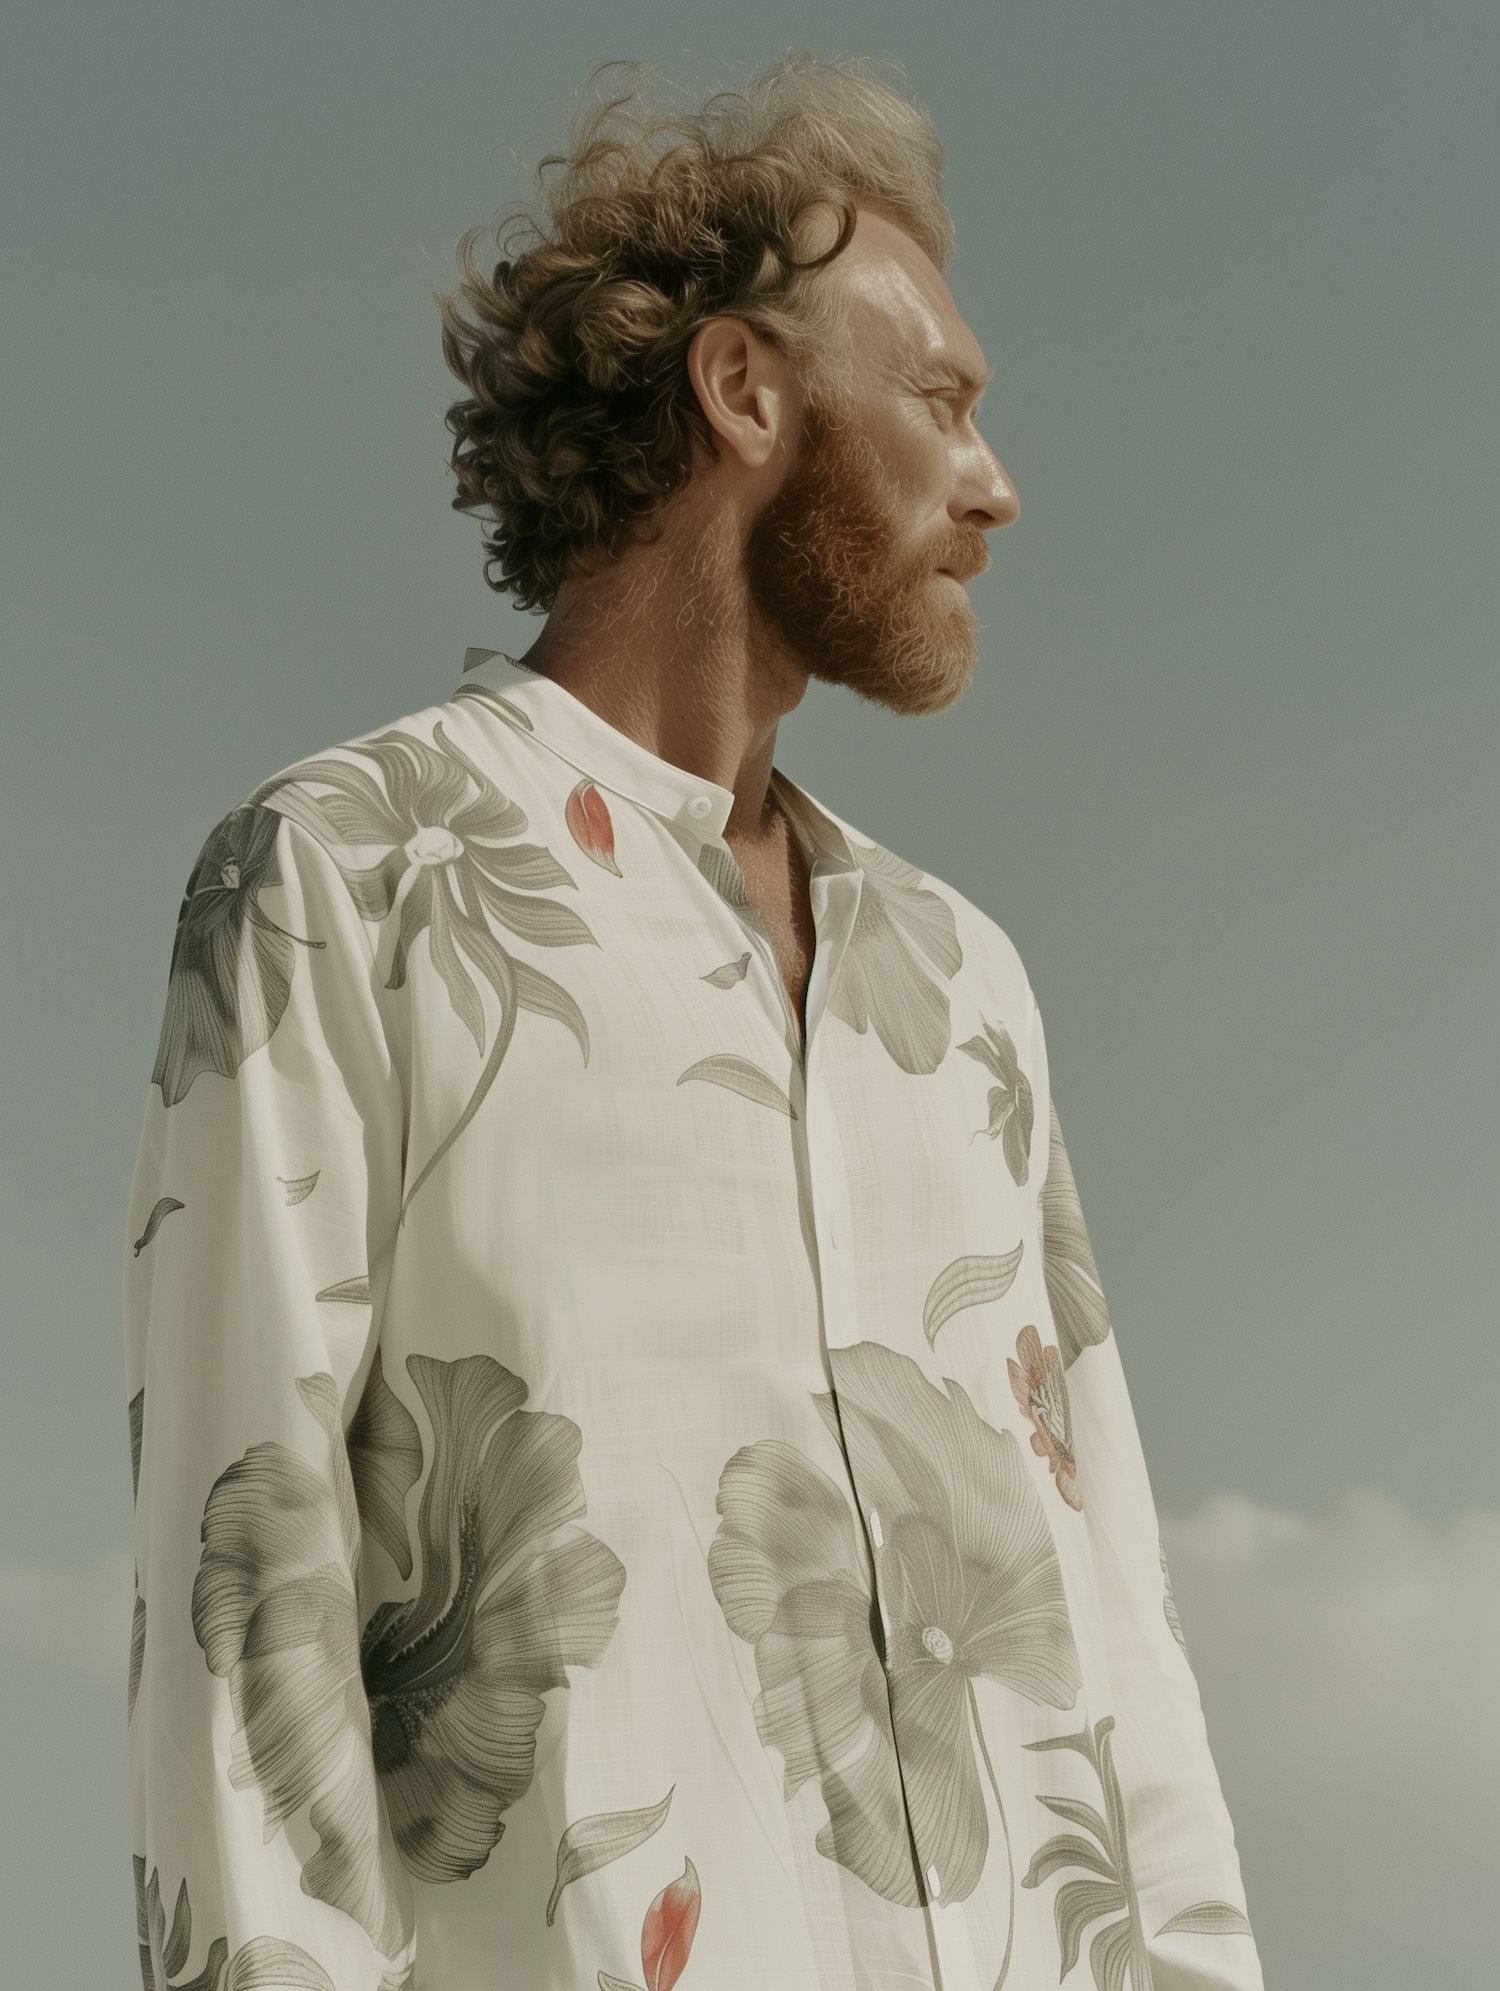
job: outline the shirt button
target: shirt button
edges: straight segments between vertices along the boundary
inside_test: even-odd
[[[702,819],[710,814],[713,806],[711,798],[703,795],[693,796],[688,804],[689,814],[695,818]]]

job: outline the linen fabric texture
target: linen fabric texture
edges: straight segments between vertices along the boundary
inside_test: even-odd
[[[776,793],[808,858],[817,941],[803,1034],[723,833],[732,795],[652,757],[549,681],[518,681],[495,659],[449,701],[267,781],[210,835],[183,901],[125,1257],[130,1417],[137,1488],[137,1588],[130,1677],[131,1808],[142,1973],[149,1991],[398,1991],[694,1991],[984,1991],[1090,1980],[1102,1991],[1250,1991],[1261,1983],[1232,1838],[1171,1596],[1140,1443],[1052,1099],[1041,1020],[1017,953],[991,920],[776,777]]]

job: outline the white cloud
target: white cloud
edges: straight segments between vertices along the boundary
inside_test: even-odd
[[[1297,1982],[1420,1985],[1500,1981],[1500,1944],[1491,1907],[1500,1818],[1500,1513],[1471,1514],[1440,1528],[1423,1527],[1390,1501],[1371,1495],[1350,1496],[1324,1520],[1310,1521],[1221,1494],[1191,1519],[1163,1527],[1178,1604],[1245,1861],[1252,1911],[1286,1956],[1326,1960]]]
[[[134,1585],[132,1557],[122,1550],[73,1567],[14,1564],[0,1566],[0,1655],[37,1661],[95,1681],[117,1683],[123,1696],[128,1659]]]

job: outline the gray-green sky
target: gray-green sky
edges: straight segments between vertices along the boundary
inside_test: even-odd
[[[1481,1691],[1495,1672],[1500,1509],[1495,854],[1500,416],[1500,13],[1490,0],[1151,0],[569,4],[11,0],[0,21],[0,605],[5,1154],[0,1671],[6,1685],[0,1856],[9,1977],[44,1991],[123,1991],[134,1973],[122,1789],[123,1670],[106,1657],[129,1503],[117,1289],[122,1214],[181,886],[208,825],[269,770],[444,694],[468,644],[522,648],[535,628],[482,586],[475,527],[447,511],[443,374],[431,301],[461,231],[519,195],[594,60],[643,57],[689,86],[735,81],[793,44],[894,58],[937,118],[960,236],[953,287],[996,368],[985,424],[1024,502],[976,596],[987,630],[977,686],[950,716],[901,723],[817,690],[784,729],[783,765],[860,828],[951,881],[1007,927],[1027,962],[1049,1029],[1052,1069],[1162,1508],[1180,1518],[1180,1583],[1272,1983],[1293,1991],[1489,1985],[1500,1971],[1480,1848],[1500,1838],[1500,1728]],[[1265,1768],[1348,1700],[1351,1668],[1370,1715],[1305,1786]],[[1265,1686],[1305,1636],[1311,1685]]]

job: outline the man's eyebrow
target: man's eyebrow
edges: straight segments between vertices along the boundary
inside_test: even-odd
[[[923,355],[915,363],[914,370],[930,384],[923,387],[924,393],[951,391],[976,395],[982,393],[995,376],[992,367],[977,371],[946,356]]]

